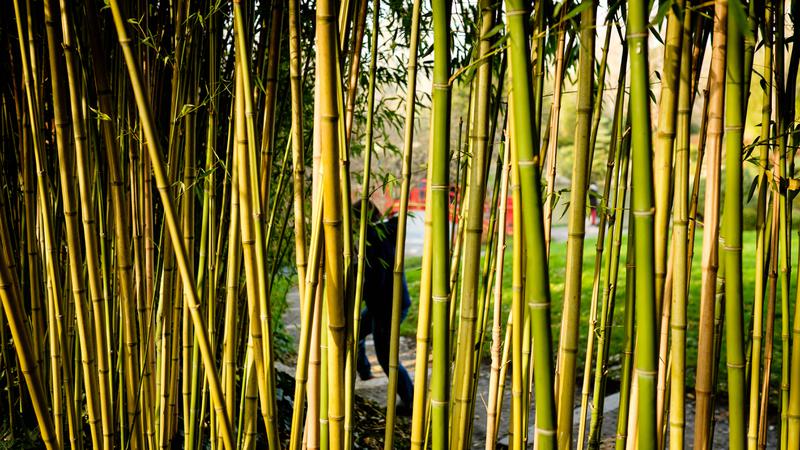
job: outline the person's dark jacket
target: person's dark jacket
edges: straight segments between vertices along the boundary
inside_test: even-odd
[[[373,223],[368,226],[366,235],[367,243],[365,258],[363,297],[370,314],[378,325],[391,323],[391,318],[393,294],[393,269],[395,261],[395,248],[397,236],[398,216],[393,216],[381,222]],[[401,309],[407,309],[410,305],[410,297],[404,275],[402,286],[403,291]]]

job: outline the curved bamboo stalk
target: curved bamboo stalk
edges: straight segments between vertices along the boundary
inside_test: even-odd
[[[14,293],[13,287],[16,283],[13,278],[13,274],[9,271],[3,257],[3,265],[0,269],[0,301],[3,306],[13,340],[21,372],[25,379],[43,442],[48,450],[57,450],[62,448],[55,439],[53,419],[48,413],[48,407],[31,349],[31,342],[24,316],[18,297]]]
[[[233,1],[236,55],[244,105],[245,132],[247,143],[247,159],[240,153],[240,171],[246,168],[246,173],[240,173],[240,191],[243,213],[247,216],[242,219],[245,268],[247,272],[248,261],[254,259],[256,272],[248,278],[256,288],[257,297],[249,297],[254,301],[258,298],[258,306],[251,311],[260,318],[260,328],[251,326],[256,351],[261,351],[261,368],[259,372],[259,355],[253,355],[260,387],[259,394],[270,449],[278,449],[277,422],[272,345],[271,305],[266,277],[266,244],[263,224],[264,212],[259,194],[259,176],[257,171],[256,144],[251,76],[249,65],[249,53],[247,49],[243,12],[239,1]],[[248,258],[247,243],[251,238],[246,231],[248,227],[252,227],[253,256]],[[252,206],[248,205],[248,201],[243,192],[243,188],[247,189],[247,194]]]
[[[123,53],[135,96],[144,132],[147,138],[147,146],[162,202],[170,236],[173,243],[178,264],[185,291],[189,293],[188,305],[200,348],[215,412],[218,417],[221,433],[226,448],[230,449],[234,448],[230,418],[224,406],[224,399],[204,324],[200,314],[194,278],[189,266],[168,189],[170,184],[164,171],[156,130],[149,102],[146,97],[134,54],[129,44],[129,40],[119,5],[116,0],[111,0],[110,4],[117,34]]]

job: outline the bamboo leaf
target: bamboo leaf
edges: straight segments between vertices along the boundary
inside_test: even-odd
[[[729,5],[730,16],[735,21],[739,29],[744,35],[746,39],[753,39],[753,34],[747,18],[747,13],[744,6],[740,0],[730,0]]]
[[[564,17],[559,23],[569,20],[574,17],[578,15],[588,8],[592,5],[592,0],[585,0],[568,12]]]
[[[665,0],[660,3],[657,11],[655,16],[651,22],[648,27],[655,28],[660,24],[661,24],[663,20],[666,16],[670,9],[674,5],[674,0]]]
[[[746,203],[748,203],[751,201],[754,194],[757,188],[758,184],[759,176],[755,176],[752,181],[751,184],[747,198]]]

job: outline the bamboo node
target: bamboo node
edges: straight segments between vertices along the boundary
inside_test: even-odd
[[[525,8],[521,8],[523,9],[517,9],[507,10],[506,12],[506,16],[507,16],[528,15],[529,13],[527,9]]]

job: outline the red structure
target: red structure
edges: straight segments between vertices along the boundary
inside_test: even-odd
[[[427,187],[426,179],[422,179],[411,187],[409,194],[409,202],[408,207],[409,211],[425,211],[425,203]],[[510,235],[512,231],[513,203],[511,196],[506,197],[507,218],[506,223],[506,234]],[[394,213],[398,213],[400,205],[399,199],[393,198],[389,188],[387,187],[384,193],[385,198],[390,210]],[[488,229],[490,214],[490,198],[487,198],[484,208],[484,232]],[[460,194],[459,190],[455,187],[451,187],[449,195],[450,204],[452,205]],[[450,213],[450,220],[455,222],[453,215],[453,210],[451,206]]]

